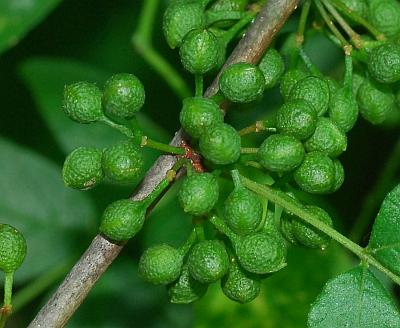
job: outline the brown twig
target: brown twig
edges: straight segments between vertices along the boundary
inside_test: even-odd
[[[64,327],[73,314],[86,297],[96,282],[121,251],[124,246],[111,243],[101,235],[97,235],[81,258],[74,266],[56,291],[30,324],[29,328],[57,328]],[[241,62],[257,63],[286,20],[297,7],[298,0],[269,0],[232,53],[221,70],[234,63]],[[164,155],[159,157],[153,166],[148,172],[142,183],[131,198],[139,200],[145,198],[165,176],[167,171],[171,169],[177,160],[176,156]],[[175,135],[170,144],[178,147],[187,139],[181,129]],[[205,94],[208,97],[214,95],[218,90],[218,81],[220,72]]]

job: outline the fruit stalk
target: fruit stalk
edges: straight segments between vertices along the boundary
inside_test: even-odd
[[[12,289],[14,272],[7,272],[6,274],[5,272],[4,293],[4,302],[3,306],[0,310],[0,328],[3,328],[9,315],[11,314],[12,310]]]

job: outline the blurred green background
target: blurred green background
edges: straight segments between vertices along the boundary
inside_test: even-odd
[[[102,83],[114,72],[131,72],[140,77],[146,88],[146,104],[139,119],[146,133],[158,140],[167,142],[179,127],[180,100],[160,77],[132,47],[131,36],[137,25],[144,0],[96,1],[60,0],[0,0],[0,222],[14,225],[25,234],[29,247],[27,259],[16,275],[15,313],[9,322],[9,327],[25,327],[88,245],[95,234],[101,212],[111,201],[129,196],[133,186],[121,187],[105,185],[93,191],[81,192],[65,189],[60,172],[65,155],[76,147],[83,145],[108,146],[120,138],[116,133],[101,125],[82,126],[68,120],[61,111],[62,90],[66,83],[82,80]],[[262,295],[249,305],[239,305],[227,299],[216,285],[211,287],[205,297],[193,306],[171,305],[163,288],[148,285],[139,279],[136,270],[138,259],[143,249],[155,243],[164,242],[179,245],[187,236],[191,223],[177,205],[174,187],[150,216],[143,231],[126,247],[121,255],[102,278],[67,327],[305,327],[308,309],[326,280],[351,267],[355,259],[335,244],[325,253],[297,248],[290,249],[287,268],[264,282]],[[397,166],[388,171],[388,159],[399,162],[399,125],[374,127],[360,120],[355,129],[350,133],[348,150],[342,157],[346,173],[346,183],[334,196],[312,199],[324,206],[336,219],[335,226],[345,234],[351,233],[362,209],[366,210],[364,221],[373,218],[383,197],[400,179]],[[341,54],[322,34],[310,33],[306,45],[307,51],[321,70],[337,78],[343,69]],[[281,103],[276,89],[269,91],[251,114],[242,109],[233,109],[226,118],[239,129],[271,111]],[[162,12],[168,2],[164,0],[160,4],[154,26],[153,41],[158,51],[178,69],[191,86],[192,80],[180,67],[177,52],[169,49],[163,39],[161,29]],[[276,42],[281,45],[287,33],[296,29],[297,12],[284,28]],[[159,155],[153,151],[146,151],[148,166]],[[368,241],[368,227],[362,234],[361,243]],[[383,170],[387,180],[378,179]]]

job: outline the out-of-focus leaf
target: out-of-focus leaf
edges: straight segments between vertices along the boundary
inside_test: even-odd
[[[195,306],[196,312],[202,314],[196,317],[196,326],[201,328],[212,327],[219,327],[274,328],[278,327],[305,328],[307,320],[307,313],[312,302],[316,297],[327,279],[347,269],[351,264],[346,253],[336,245],[332,245],[324,252],[295,247],[289,249],[287,262],[288,266],[284,269],[263,280],[262,291],[259,297],[249,304],[242,305],[229,300],[222,292],[218,283],[211,287],[204,298]]]
[[[0,0],[0,53],[17,44],[29,30],[37,24],[49,14],[61,0]]]
[[[400,327],[400,315],[393,301],[388,293],[376,277],[366,267],[357,267],[347,272],[346,272],[331,280],[327,283],[313,305],[309,314],[308,324],[310,328],[326,328],[324,327],[339,328],[345,327],[354,328],[374,328],[378,327],[387,328],[391,328]]]
[[[400,185],[398,185],[385,197],[372,229],[372,232],[368,247],[369,251],[383,264],[392,271],[400,275]]]
[[[0,152],[1,156],[0,165],[0,222],[9,224],[14,226],[22,232],[27,240],[28,250],[27,256],[22,266],[16,273],[16,281],[20,282],[41,274],[43,272],[70,257],[72,251],[76,250],[76,240],[94,223],[95,213],[94,208],[88,197],[84,193],[70,190],[65,187],[62,181],[60,168],[49,161],[25,148],[16,145],[0,138]]]

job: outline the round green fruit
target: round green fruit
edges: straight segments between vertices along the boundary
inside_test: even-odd
[[[369,20],[379,31],[383,33],[390,38],[395,38],[400,32],[400,4],[395,0],[369,0]]]
[[[0,270],[6,273],[11,273],[18,269],[21,265],[25,258],[27,251],[27,247],[25,239],[19,231],[13,227],[7,224],[0,224]]]
[[[396,43],[386,43],[372,49],[369,55],[368,69],[372,77],[378,82],[387,84],[396,82],[400,80],[400,45]]]
[[[345,88],[341,88],[336,92],[332,96],[329,105],[329,117],[336,125],[340,129],[345,133],[351,130],[354,126],[358,118],[359,109],[358,108],[358,104],[351,90]]]
[[[282,57],[276,49],[270,48],[264,55],[259,64],[259,68],[260,68],[264,75],[265,81],[265,88],[269,89],[275,86],[283,74],[285,69],[285,65]]]
[[[104,117],[102,110],[102,106],[101,102],[102,94],[99,88],[95,84],[86,82],[78,82],[65,86],[64,90],[63,109],[67,116],[74,121],[81,123],[90,123],[98,121]]]
[[[219,82],[219,88],[223,95],[229,100],[236,103],[248,103],[261,98],[265,88],[265,80],[263,72],[257,66],[247,63],[237,63],[231,65],[222,72]]]
[[[102,152],[96,148],[88,147],[79,147],[68,155],[64,163],[62,172],[63,180],[66,186],[76,189],[85,190],[93,188],[103,180],[104,174],[101,163],[102,156]]]
[[[299,69],[291,69],[286,72],[282,77],[280,83],[280,93],[286,102],[289,98],[292,88],[301,80],[307,77],[307,75],[303,70]]]
[[[161,244],[149,248],[143,253],[140,259],[138,271],[143,280],[156,285],[165,285],[174,282],[180,276],[183,264],[183,257],[179,250],[166,244]]]

